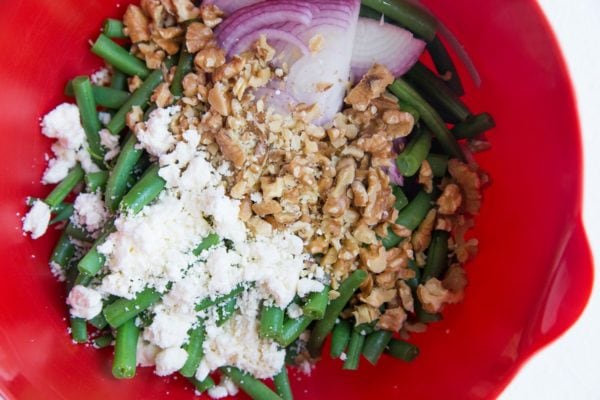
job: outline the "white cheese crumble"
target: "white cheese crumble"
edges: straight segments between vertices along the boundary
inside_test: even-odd
[[[181,106],[172,106],[168,108],[158,108],[150,113],[148,120],[143,128],[137,129],[135,133],[139,142],[139,146],[145,148],[151,154],[155,156],[165,153],[175,145],[176,139],[170,131],[169,126],[174,115],[180,111]]]
[[[72,316],[86,319],[88,320],[93,318],[101,312],[102,308],[102,295],[97,291],[81,285],[75,285],[69,293],[66,303],[71,306],[70,311]]]
[[[105,161],[109,161],[115,158],[119,154],[120,150],[119,141],[119,135],[114,135],[107,129],[103,129],[99,132],[101,144],[107,151],[105,154],[104,159]]]
[[[36,239],[42,236],[47,230],[51,216],[51,209],[46,203],[41,200],[37,200],[23,219],[23,224],[22,229],[26,232],[30,232],[33,239]]]
[[[223,398],[229,396],[236,396],[240,390],[238,388],[232,380],[226,377],[224,377],[218,385],[208,390],[208,395],[213,399],[218,399]]]
[[[55,157],[49,160],[47,168],[41,181],[45,184],[54,184],[59,182],[67,176],[69,170],[78,162],[86,172],[96,172],[100,170],[93,162],[87,150],[88,145],[84,130],[81,124],[79,110],[75,104],[63,103],[47,114],[43,119],[41,124],[42,128],[42,132],[45,136],[58,140],[50,147]]]
[[[112,118],[111,114],[107,112],[100,111],[99,113],[98,111],[98,117],[103,126],[107,126],[110,122]],[[114,135],[112,136],[116,136],[118,135]],[[105,144],[103,143],[102,143],[103,145]]]
[[[50,270],[52,274],[59,282],[63,282],[66,281],[66,274],[64,270],[60,265],[55,262],[51,261],[49,264]]]
[[[95,232],[102,228],[108,216],[101,193],[99,191],[95,193],[80,193],[76,198],[74,202],[74,214],[72,215],[71,220],[77,226],[85,228],[89,232]]]
[[[155,358],[156,368],[155,373],[160,376],[166,376],[171,374],[177,371],[183,367],[187,359],[188,354],[185,350],[179,347],[171,347],[161,351],[157,354]]]
[[[154,366],[156,363],[156,356],[161,350],[159,347],[140,338],[138,341],[136,351],[136,360],[137,366],[146,367]]]
[[[108,68],[104,67],[94,72],[90,77],[91,82],[95,85],[102,86],[106,86],[110,85],[111,77],[112,74]]]

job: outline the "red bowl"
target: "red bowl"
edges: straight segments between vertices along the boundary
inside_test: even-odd
[[[592,263],[581,220],[582,166],[581,141],[574,97],[566,68],[555,39],[535,0],[463,0],[458,3],[433,0],[426,2],[461,39],[476,63],[484,81],[480,89],[467,85],[467,101],[475,111],[492,111],[499,125],[490,136],[494,149],[479,156],[480,165],[492,175],[493,183],[485,194],[484,206],[473,235],[480,240],[480,254],[468,267],[469,284],[465,302],[447,308],[444,320],[413,339],[422,349],[421,356],[410,365],[384,357],[376,368],[363,363],[359,372],[342,371],[340,363],[325,358],[309,378],[299,374],[291,381],[298,399],[361,399],[365,398],[450,399],[486,399],[496,397],[530,356],[567,330],[582,312],[591,291]],[[1,155],[0,255],[4,261],[0,286],[0,394],[7,399],[77,399],[192,398],[192,388],[181,378],[158,379],[149,369],[140,370],[134,381],[116,381],[110,374],[111,352],[71,344],[67,329],[64,287],[53,279],[46,264],[57,232],[35,242],[21,234],[21,218],[26,209],[24,201],[26,195],[42,196],[49,190],[39,184],[50,142],[39,134],[38,118],[65,99],[61,94],[66,81],[75,75],[94,71],[102,62],[89,52],[89,40],[96,36],[104,17],[122,15],[126,1],[26,0],[0,2],[0,48],[4,55],[0,67],[0,149]]]

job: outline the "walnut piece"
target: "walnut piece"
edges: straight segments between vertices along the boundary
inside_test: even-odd
[[[354,87],[345,98],[345,102],[350,105],[357,111],[365,111],[372,100],[380,96],[394,80],[394,76],[389,72],[385,66],[379,64],[375,64],[360,81],[359,84]]]
[[[407,314],[402,307],[397,307],[395,308],[390,308],[386,309],[379,319],[377,326],[381,329],[387,330],[395,332],[399,331],[402,327],[407,318]]]
[[[148,19],[141,8],[135,5],[129,5],[123,17],[124,29],[125,34],[128,35],[133,43],[145,42],[150,40],[149,23]]]
[[[187,50],[191,53],[195,53],[208,46],[212,46],[216,44],[213,33],[212,29],[204,24],[199,22],[193,22],[188,26],[185,37],[185,42]]]
[[[438,209],[438,213],[446,215],[451,215],[455,213],[458,209],[462,203],[462,197],[459,186],[451,183],[445,187],[443,192],[437,201]]]
[[[424,284],[420,284],[417,289],[417,295],[423,306],[424,310],[430,313],[438,313],[444,303],[448,302],[450,296],[450,292],[444,288],[441,281],[436,278],[431,278]]]
[[[245,162],[245,155],[239,145],[232,139],[230,135],[226,130],[222,129],[215,135],[215,139],[225,159],[233,163],[236,168],[242,168]]]
[[[202,4],[200,8],[200,15],[204,23],[207,27],[214,28],[224,20],[222,18],[224,14],[216,5],[212,4]]]

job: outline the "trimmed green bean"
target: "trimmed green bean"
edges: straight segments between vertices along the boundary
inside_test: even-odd
[[[336,299],[332,300],[326,310],[324,319],[317,321],[311,333],[311,336],[307,346],[310,353],[313,357],[319,356],[324,342],[327,336],[333,328],[338,317],[356,290],[362,283],[367,276],[366,272],[362,270],[355,270],[348,278],[341,283],[338,289],[339,296]]]
[[[93,278],[94,277],[86,273],[80,272],[78,272],[74,283],[76,285],[88,286],[91,282]]]
[[[217,306],[217,326],[221,326],[227,322],[231,317],[234,313],[237,307],[237,297],[233,297],[222,303]]]
[[[400,173],[406,177],[410,177],[416,174],[419,169],[429,153],[431,147],[432,135],[428,130],[420,130],[413,136],[408,144],[402,152],[398,156],[396,160],[396,164]]]
[[[478,114],[471,117],[465,121],[454,126],[451,131],[452,133],[457,139],[474,138],[495,127],[495,122],[492,116],[488,113],[484,113]]]
[[[449,157],[447,155],[437,154],[430,153],[427,157],[427,160],[430,165],[433,175],[437,178],[443,178],[446,174]]]
[[[110,132],[114,134],[118,134],[126,127],[126,116],[134,106],[140,106],[143,110],[148,106],[148,102],[154,90],[163,80],[163,75],[161,70],[157,69],[150,74],[141,85],[128,99],[121,107],[113,117],[107,127]]]
[[[159,292],[152,288],[147,288],[136,294],[135,299],[129,299],[121,298],[106,306],[103,312],[106,319],[110,326],[114,328],[118,328],[128,321],[131,320],[140,313],[148,308],[160,299],[161,295]]]
[[[280,396],[279,396],[263,383],[252,376],[243,372],[237,368],[233,367],[223,367],[218,370],[228,377],[250,397],[255,400],[282,400]]]
[[[293,343],[308,327],[314,319],[304,315],[298,318],[288,319],[283,325],[282,332],[280,336],[277,340],[282,347],[286,347]]]
[[[372,364],[375,365],[384,351],[391,339],[393,334],[391,331],[381,330],[372,332],[366,339],[362,352],[363,356]]]
[[[85,319],[71,316],[70,321],[71,335],[74,342],[79,343],[86,343],[88,340],[87,324]]]
[[[435,277],[436,278],[440,277],[447,267],[448,261],[447,255],[448,253],[448,246],[449,232],[440,230],[435,230],[432,235],[431,243],[428,250],[426,264],[423,271],[422,278],[421,277],[423,283],[430,279]]]
[[[143,79],[150,75],[150,70],[146,67],[145,63],[114,42],[104,34],[100,34],[93,46],[92,46],[91,51],[119,70],[129,75],[136,75]]]
[[[120,209],[127,210],[133,214],[135,214],[142,210],[145,206],[155,199],[163,189],[166,183],[164,179],[159,176],[159,166],[155,164],[148,168],[142,177],[134,186],[123,198],[120,204]]]
[[[451,89],[459,96],[463,96],[465,93],[461,80],[455,65],[446,48],[440,39],[438,34],[434,39],[427,44],[427,49],[432,59],[437,71],[442,77],[446,85]]]
[[[415,273],[415,277],[406,280],[407,285],[412,289],[415,291],[418,286],[421,280],[421,275],[422,273],[421,268],[419,268],[414,260],[409,260],[408,265],[409,269],[413,270]]]
[[[386,352],[392,356],[407,362],[413,361],[419,354],[419,348],[414,345],[404,341],[396,339],[392,339],[389,343]]]
[[[184,348],[187,353],[187,358],[185,364],[180,370],[180,374],[186,377],[193,377],[204,355],[203,346],[205,335],[205,330],[203,325],[201,322],[190,331],[188,341]]]
[[[110,231],[107,231],[100,236],[94,243],[90,249],[77,265],[79,271],[88,275],[93,276],[103,267],[106,260],[104,255],[97,251],[97,247],[103,243],[106,239],[110,233]]]
[[[112,89],[116,89],[125,93],[129,96],[129,94],[126,90],[128,89],[127,75],[117,69],[113,69],[112,74],[110,86]],[[125,99],[123,103],[127,100]],[[117,108],[119,107],[114,107]]]
[[[433,105],[440,115],[446,116],[445,121],[455,123],[467,120],[472,114],[468,108],[460,99],[453,90],[448,87],[436,74],[420,62],[418,62],[405,74],[406,79],[419,89],[424,98]]]
[[[410,230],[413,230],[417,228],[432,207],[431,203],[433,198],[432,194],[429,194],[424,191],[420,191],[408,205],[400,211],[396,221],[396,223]],[[398,245],[403,240],[390,229],[388,229],[388,235],[384,238],[382,238],[382,243],[387,250]]]
[[[180,54],[178,63],[171,85],[170,90],[172,94],[176,97],[181,97],[183,94],[183,88],[182,83],[183,79],[192,69],[194,56],[187,51],[185,43]]]
[[[74,168],[70,170],[68,174],[52,191],[44,200],[45,203],[52,208],[57,207],[69,194],[73,190],[77,184],[81,182],[84,176],[84,171],[78,163]]]
[[[334,326],[332,334],[330,352],[330,356],[335,359],[340,357],[343,352],[345,351],[349,341],[352,329],[352,323],[346,319],[342,319]]]
[[[94,99],[97,105],[111,109],[118,109],[127,101],[131,94],[123,90],[122,90],[111,87],[92,85],[92,91]],[[65,95],[72,97],[75,95],[73,85],[73,81],[69,81],[65,87]]]
[[[111,172],[106,183],[106,187],[104,195],[105,204],[108,210],[112,212],[116,211],[120,203],[127,191],[127,184],[128,180],[133,173],[133,171],[143,152],[142,150],[136,148],[137,140],[136,136],[130,133],[122,147],[114,167]]]
[[[280,373],[279,373],[273,377],[274,383],[277,394],[281,397],[282,400],[293,400],[293,396],[289,380],[286,366],[284,365]]]
[[[404,192],[399,186],[395,185],[392,186],[392,191],[396,199],[394,204],[394,208],[400,211],[409,204],[409,201]]]
[[[99,190],[103,191],[109,176],[109,171],[100,171],[86,174],[84,178],[86,185],[86,190],[91,193],[94,193]]]
[[[214,234],[216,233],[211,233],[203,239],[201,243],[192,251],[193,255],[198,256],[205,250],[206,250],[219,244],[221,240],[219,236],[220,235]]]
[[[68,220],[74,212],[74,208],[73,204],[67,203],[60,203],[58,207],[51,209],[56,213],[54,217],[50,220],[49,225],[51,225]]]
[[[284,311],[280,308],[276,306],[263,306],[261,313],[260,320],[260,324],[259,333],[261,337],[266,338],[270,338],[274,339],[280,337],[282,334],[283,329]]]
[[[68,235],[63,231],[57,243],[54,248],[50,261],[60,266],[63,270],[67,269],[69,262],[72,258],[75,251],[75,247],[70,240]]]
[[[86,242],[93,242],[94,240],[90,234],[85,228],[75,226],[72,222],[65,227],[65,232],[70,238]]]
[[[376,11],[380,12],[386,16],[425,40],[430,41],[434,39],[437,31],[437,22],[435,18],[418,6],[407,0],[362,0],[362,4]]]
[[[130,379],[134,377],[136,372],[136,362],[137,344],[139,336],[139,329],[135,324],[135,320],[132,318],[121,325],[117,330],[115,344],[115,348],[112,369],[112,373],[115,378],[122,379]]]
[[[325,314],[325,311],[329,302],[329,296],[330,286],[325,285],[324,289],[319,292],[314,292],[310,294],[306,302],[303,307],[303,313],[309,317],[315,320],[319,320],[323,318]]]
[[[108,323],[102,311],[100,313],[88,321],[91,325],[101,330],[105,328],[108,324]]]
[[[73,88],[80,115],[81,123],[86,135],[88,145],[87,149],[94,163],[101,168],[105,168],[104,161],[105,151],[101,144],[99,132],[102,128],[99,118],[90,80],[87,76],[80,76],[73,79]]]
[[[393,84],[389,86],[390,91],[401,100],[408,102],[417,109],[425,125],[429,127],[444,150],[451,156],[464,161],[465,159],[461,149],[456,140],[448,129],[443,121],[436,111],[412,88],[412,86],[402,79],[397,79]]]
[[[123,31],[124,26],[122,21],[115,19],[108,18],[105,22],[102,30],[105,35],[110,38],[116,38],[120,39],[127,38],[127,35]]]
[[[93,342],[93,346],[98,349],[99,349],[107,347],[111,345],[114,339],[112,335],[113,334],[108,333],[94,339]]]
[[[355,331],[351,332],[350,340],[348,346],[348,350],[346,354],[346,359],[343,365],[343,369],[348,370],[354,370],[358,369],[360,358],[361,353],[365,343],[365,335]]]
[[[202,393],[215,386],[215,383],[213,379],[209,376],[207,376],[204,380],[200,381],[193,377],[188,378],[189,380],[194,386],[197,392]]]
[[[196,311],[202,311],[214,305],[224,303],[232,298],[236,297],[244,291],[244,285],[239,285],[229,293],[221,296],[219,296],[213,299],[209,298],[210,297],[205,298],[198,303],[195,308]]]

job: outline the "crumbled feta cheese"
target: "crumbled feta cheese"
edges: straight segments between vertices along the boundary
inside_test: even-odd
[[[37,200],[23,219],[23,231],[30,232],[33,239],[36,239],[42,236],[47,230],[51,216],[51,209],[46,203],[40,200]]]
[[[110,122],[112,118],[111,114],[107,112],[100,111],[98,114],[98,117],[103,126],[107,126]],[[103,144],[105,143],[101,143],[105,146],[107,146]]]
[[[188,354],[185,350],[179,347],[171,347],[161,351],[157,354],[155,359],[156,367],[155,373],[160,376],[164,376],[169,375],[177,371],[183,367],[187,359]]]
[[[303,311],[301,307],[297,304],[295,303],[291,303],[287,308],[287,314],[289,318],[295,319],[300,317],[303,315]]]
[[[234,396],[238,394],[239,390],[239,389],[235,383],[230,379],[226,377],[220,382],[220,385],[226,387],[227,391],[230,396]]]
[[[104,160],[107,161],[114,159],[118,155],[120,151],[119,140],[119,136],[111,133],[106,129],[102,129],[99,133],[102,146],[108,150],[104,156]]]
[[[76,198],[74,202],[74,213],[71,218],[71,221],[76,225],[84,228],[89,232],[94,232],[102,228],[108,216],[108,213],[104,205],[101,193],[99,191],[95,193],[80,193]]]
[[[64,269],[58,264],[52,261],[49,264],[50,269],[53,276],[60,282],[64,282],[66,279],[66,275]]]
[[[148,341],[164,349],[172,347],[179,347],[183,345],[188,337],[187,333],[195,321],[193,316],[187,318],[183,316],[175,314],[174,315],[165,313],[160,310],[160,305],[155,308],[155,316],[151,325],[144,330],[143,337]]]
[[[67,299],[67,304],[71,306],[70,312],[72,316],[87,319],[91,319],[98,315],[102,310],[102,297],[99,292],[81,285],[76,285],[71,290]]]
[[[111,73],[109,69],[105,67],[100,69],[93,73],[90,77],[91,82],[95,85],[102,86],[108,86],[110,83],[111,77]]]
[[[137,365],[143,367],[148,367],[153,366],[157,363],[155,360],[157,355],[161,350],[159,347],[140,338],[138,341],[136,351],[136,361]]]
[[[148,153],[157,157],[168,152],[176,143],[175,138],[168,128],[170,124],[173,116],[182,110],[180,106],[172,106],[168,108],[158,108],[150,113],[148,120],[142,128],[136,129],[135,133],[138,139],[140,148],[144,148]]]
[[[297,292],[300,297],[303,297],[312,292],[319,292],[324,289],[324,285],[320,282],[311,279],[303,278],[298,281]]]
[[[219,385],[212,387],[208,389],[208,394],[210,398],[215,399],[219,399],[227,397],[229,395],[227,390],[228,389],[223,386]]]

